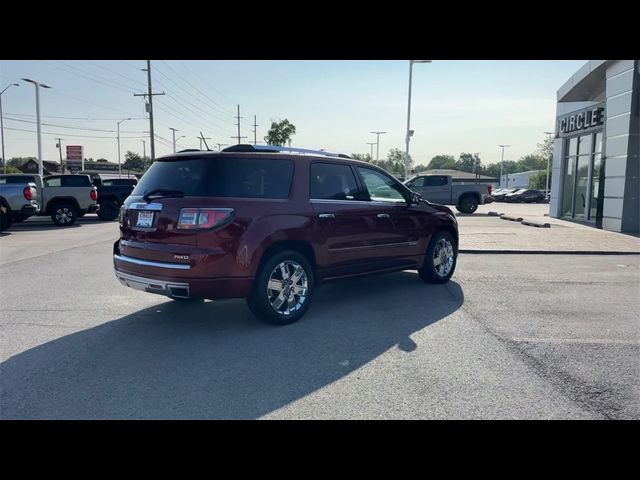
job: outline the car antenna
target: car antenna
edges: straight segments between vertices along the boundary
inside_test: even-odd
[[[202,133],[200,130],[201,138],[204,142],[207,149],[207,151],[212,151],[209,148],[205,138]]]

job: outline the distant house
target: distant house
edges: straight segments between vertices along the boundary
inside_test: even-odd
[[[79,173],[91,175],[106,174],[118,174],[118,164],[103,159],[96,161],[84,161],[84,170],[82,170],[82,162],[79,160],[69,160],[65,161],[65,172],[60,162],[43,161],[43,172],[45,176],[50,175],[66,173]],[[18,169],[25,173],[38,173],[39,167],[37,160],[30,159]],[[136,170],[128,170],[122,167],[122,175],[140,176],[144,173]]]
[[[51,175],[58,174],[62,173],[62,167],[60,163],[56,162],[43,160],[43,175]],[[39,170],[39,164],[36,160],[30,159],[25,163],[21,166],[17,168],[24,173],[38,174]]]
[[[498,184],[500,179],[484,175],[478,175],[474,173],[461,171],[453,169],[433,169],[431,170],[426,170],[418,172],[414,172],[415,174],[424,175],[444,175],[451,176],[453,182],[460,183],[483,183]]]

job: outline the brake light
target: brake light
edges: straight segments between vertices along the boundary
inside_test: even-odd
[[[23,190],[23,194],[26,200],[27,200],[31,201],[33,198],[33,192],[34,194],[32,187],[25,187]]]
[[[492,186],[490,185],[488,185],[488,194],[491,195],[492,193]]]
[[[234,210],[229,208],[184,208],[181,209],[177,226],[178,229],[207,229],[216,227],[228,222],[232,218]]]
[[[98,196],[97,191],[97,190],[94,186],[94,189],[90,192],[90,196],[93,201],[97,201]]]

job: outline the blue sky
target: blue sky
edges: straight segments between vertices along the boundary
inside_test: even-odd
[[[298,128],[291,146],[317,148],[348,153],[368,153],[375,136],[370,131],[387,131],[380,138],[380,157],[393,147],[404,150],[407,107],[408,61],[156,61],[152,62],[154,90],[167,95],[154,97],[155,132],[164,139],[156,140],[156,157],[172,152],[170,127],[177,128],[178,148],[199,148],[197,137],[201,129],[209,143],[236,143],[236,104],[241,107],[241,134],[253,142],[253,116],[257,115],[259,144],[272,120],[287,118]],[[532,152],[544,137],[543,132],[554,128],[556,90],[587,60],[511,61],[456,61],[414,64],[411,125],[415,132],[411,145],[411,155],[416,163],[426,163],[436,154],[479,153],[484,164],[499,161],[499,143],[512,145],[505,152],[505,159],[515,159]],[[22,86],[9,88],[2,96],[5,125],[5,148],[7,157],[37,155],[34,85],[22,82],[19,78],[31,78],[50,85],[53,89],[41,90],[41,112],[43,124],[43,150],[45,159],[58,159],[55,137],[61,137],[63,144],[84,145],[85,156],[117,161],[116,122],[127,117],[134,118],[121,124],[121,152],[131,150],[142,153],[144,139],[149,156],[148,123],[142,98],[132,96],[146,91],[145,60],[47,61],[0,61],[0,89],[16,81]]]

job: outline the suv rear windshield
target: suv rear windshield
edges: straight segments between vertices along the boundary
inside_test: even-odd
[[[131,195],[143,195],[153,190],[159,189],[176,190],[181,192],[186,196],[200,196],[285,199],[289,196],[293,175],[293,161],[288,159],[268,158],[194,158],[190,159],[169,159],[156,161],[143,176]]]

